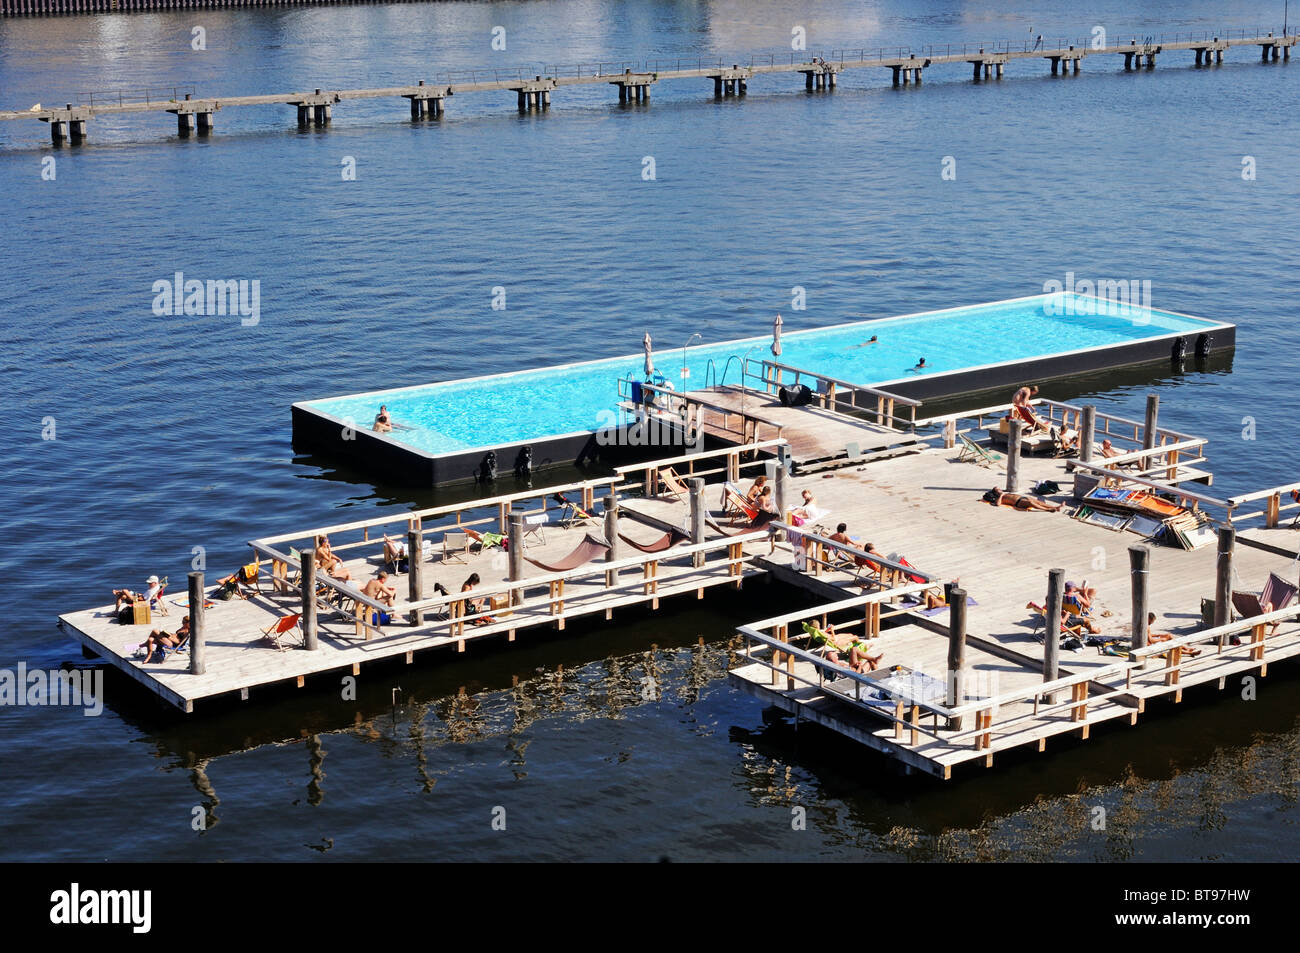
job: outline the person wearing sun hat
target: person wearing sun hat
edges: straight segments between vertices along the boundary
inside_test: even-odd
[[[146,591],[142,594],[129,589],[117,589],[112,591],[115,598],[115,612],[120,612],[123,606],[129,606],[137,601],[148,601],[152,607],[161,597],[162,585],[158,576],[151,574],[146,581]]]

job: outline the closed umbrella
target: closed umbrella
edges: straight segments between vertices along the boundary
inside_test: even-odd
[[[771,351],[774,357],[778,357],[782,354],[781,336],[781,332],[783,321],[779,312],[773,323],[773,340],[771,346]]]
[[[652,351],[652,342],[650,334],[646,331],[643,342],[645,356],[644,365],[645,374],[648,378],[656,375]]]

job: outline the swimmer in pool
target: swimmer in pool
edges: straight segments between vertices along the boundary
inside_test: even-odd
[[[878,337],[874,334],[869,340],[860,344],[853,346],[857,348],[868,346],[873,344],[878,343]]]
[[[373,427],[374,432],[387,433],[393,431],[393,426],[385,405],[381,405],[379,412],[376,416]]]
[[[921,372],[930,369],[926,362],[926,360],[923,356],[914,367],[908,370],[911,372]]]

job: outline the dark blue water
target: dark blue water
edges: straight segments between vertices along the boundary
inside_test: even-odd
[[[10,583],[0,665],[54,666],[76,652],[53,625],[56,613],[95,604],[151,571],[183,577],[195,546],[206,546],[210,567],[236,565],[253,536],[432,502],[433,496],[375,484],[290,448],[291,401],[636,351],[647,325],[664,342],[763,334],[778,309],[791,329],[1034,294],[1066,275],[1152,281],[1154,306],[1237,322],[1240,342],[1230,369],[1088,377],[1048,396],[1094,395],[1106,408],[1138,415],[1146,392],[1160,392],[1165,423],[1210,437],[1217,489],[1233,493],[1297,477],[1292,401],[1296,288],[1291,213],[1300,198],[1297,69],[1239,50],[1220,69],[1193,70],[1190,53],[1163,55],[1155,71],[1126,76],[1115,62],[1088,60],[1079,78],[1050,78],[1043,62],[1012,63],[1003,82],[971,85],[965,66],[929,70],[921,88],[890,89],[887,72],[846,74],[833,95],[806,95],[799,77],[758,78],[743,101],[712,102],[709,82],[659,84],[647,108],[618,108],[612,88],[560,90],[548,114],[518,117],[511,94],[454,97],[442,122],[410,125],[404,100],[341,104],[329,130],[299,132],[289,106],[219,112],[213,137],[178,141],[169,115],[93,120],[88,144],[57,152],[55,181],[41,179],[48,129],[35,121],[0,127],[0,189],[5,213],[0,271],[9,438],[0,450],[0,573]],[[731,626],[767,595],[701,610],[589,628],[507,652],[480,652],[417,672],[367,674],[360,704],[313,693],[179,724],[126,692],[97,720],[62,710],[0,709],[0,853],[9,858],[589,858],[805,856],[1237,858],[1294,856],[1298,726],[1293,681],[1269,679],[1259,702],[1214,701],[950,788],[900,784],[855,747],[772,724],[723,680]],[[1085,35],[1098,23],[1116,35],[1257,25],[1254,4],[1101,3],[1083,15],[1042,2],[982,5],[873,3],[590,2],[434,4],[0,21],[0,108],[71,101],[78,93],[191,83],[204,95],[411,82],[445,68],[788,51],[792,26],[807,27],[810,48]],[[244,328],[237,317],[155,317],[151,285],[179,270],[193,277],[259,280],[261,322]],[[661,671],[662,697],[640,697],[647,665]],[[1109,835],[1084,823],[1095,804],[1111,808]],[[808,808],[808,831],[790,831],[791,806]],[[507,52],[489,50],[492,26],[507,26]],[[489,828],[495,806],[507,808],[509,834]],[[208,50],[189,49],[192,26],[206,26]],[[196,804],[210,817],[206,835],[190,829]],[[790,311],[793,287],[806,288],[807,311]],[[1257,179],[1242,180],[1242,156],[1256,158]],[[941,179],[943,157],[957,159],[956,181]],[[507,310],[491,310],[495,286],[507,289]],[[657,180],[642,180],[643,157],[654,156]],[[1245,416],[1255,418],[1257,441],[1241,439]],[[356,159],[356,181],[340,177],[345,157]]]

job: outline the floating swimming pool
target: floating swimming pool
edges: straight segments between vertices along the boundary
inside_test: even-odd
[[[797,314],[783,327],[781,363],[864,386],[881,386],[908,396],[952,395],[1029,378],[1036,379],[1155,359],[1169,353],[1169,344],[1183,337],[1189,356],[1197,344],[1217,350],[1234,345],[1234,326],[1162,310],[1123,307],[1067,292],[827,327],[796,329]],[[643,379],[643,353],[601,360],[310,401],[295,405],[295,433],[356,425],[359,434],[430,457],[476,454],[476,462],[485,449],[584,435],[612,423],[620,378]],[[667,347],[654,353],[656,369],[682,391],[716,383],[739,384],[741,357],[769,358],[770,333],[761,336],[687,348]],[[388,435],[373,435],[368,429],[382,403],[400,428]],[[926,369],[914,369],[923,357]]]

